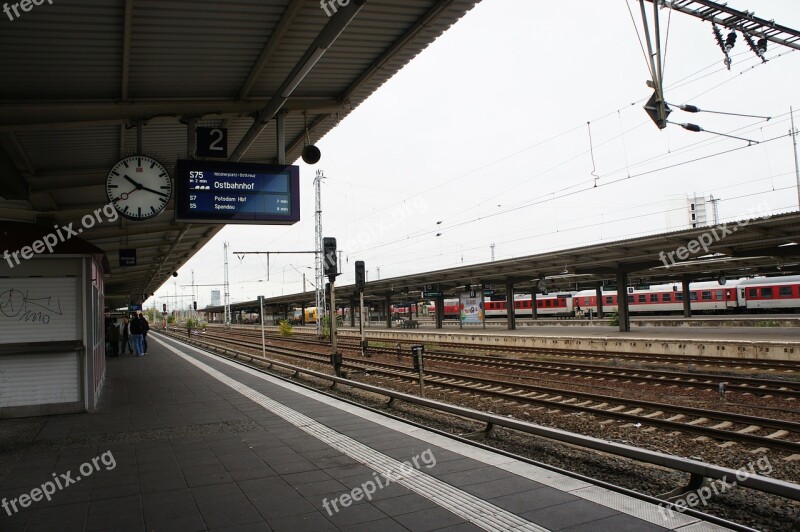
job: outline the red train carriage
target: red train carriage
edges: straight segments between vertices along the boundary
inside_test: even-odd
[[[730,280],[724,286],[715,281],[691,283],[689,292],[693,312],[712,313],[725,313],[739,311],[791,311],[800,312],[800,276]],[[631,315],[665,314],[679,314],[683,312],[683,299],[682,284],[678,282],[652,286],[646,289],[629,289],[627,295]],[[537,295],[537,316],[549,317],[584,316],[591,312],[597,315],[597,296],[595,290],[586,290],[578,292],[543,295]],[[531,295],[518,295],[514,301],[515,315],[519,318],[532,317]],[[486,318],[506,318],[506,301],[486,301]],[[613,313],[619,309],[616,290],[602,291],[604,313]],[[446,299],[444,303],[445,319],[459,319],[459,299]],[[432,303],[428,308],[432,315],[435,311],[435,307]]]
[[[538,295],[536,300],[537,308],[537,315],[541,316],[560,317],[574,316],[572,295],[568,293],[561,294],[543,295]],[[516,298],[514,303],[516,317],[532,317],[532,301],[530,295],[524,295]],[[502,318],[507,316],[507,301],[486,301],[486,318]]]
[[[739,282],[737,287],[739,305],[748,311],[759,310],[784,311],[790,310],[796,312],[800,311],[800,276],[788,276],[776,278],[746,279]]]

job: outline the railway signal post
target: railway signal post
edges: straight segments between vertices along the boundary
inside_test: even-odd
[[[424,397],[424,377],[423,373],[424,367],[423,355],[424,351],[424,345],[415,345],[411,347],[414,369],[416,371],[418,371],[419,377],[420,397]]]
[[[359,321],[361,340],[361,352],[362,356],[367,356],[367,343],[365,338],[364,317],[364,291],[366,279],[365,272],[365,263],[362,261],[355,261],[355,287],[359,294],[360,302]]]
[[[258,296],[259,306],[259,312],[261,324],[262,348],[262,357],[266,359],[265,350],[265,339],[264,316],[264,296]]]
[[[331,342],[332,347],[331,362],[334,367],[335,373],[337,377],[341,377],[342,355],[338,353],[336,332],[337,318],[335,298],[335,280],[338,274],[338,265],[336,249],[336,239],[331,237],[325,237],[323,240],[323,258],[324,274],[329,278],[330,292],[330,306],[331,312],[329,315]]]

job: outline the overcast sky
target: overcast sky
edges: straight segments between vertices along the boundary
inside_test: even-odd
[[[231,242],[231,251],[268,251],[308,250],[314,248],[314,175],[319,168],[326,174],[322,189],[324,235],[336,237],[346,260],[339,283],[352,284],[354,261],[365,260],[370,280],[491,260],[491,244],[497,260],[678,229],[687,196],[717,197],[720,220],[740,219],[755,211],[784,212],[798,209],[789,109],[792,105],[800,128],[800,52],[770,44],[765,65],[750,51],[740,34],[732,54],[733,66],[727,70],[709,24],[679,12],[661,11],[662,36],[669,26],[664,77],[666,99],[673,104],[691,103],[705,110],[763,116],[771,119],[673,111],[671,121],[696,123],[706,130],[755,140],[756,144],[706,133],[691,133],[673,124],[660,131],[641,108],[653,91],[647,87],[648,70],[633,22],[642,31],[638,5],[634,0],[557,2],[532,2],[528,0],[484,0],[351,114],[318,144],[323,158],[313,168],[298,160],[301,171],[301,221],[293,226],[227,226],[157,292],[155,296],[190,294],[191,271],[198,285],[223,283],[223,241]],[[300,292],[305,271],[310,291],[314,276],[312,255],[272,255],[267,279],[266,256],[249,256],[241,260],[230,253],[231,302]],[[792,28],[800,28],[800,3],[796,0],[729,0],[728,5]],[[199,307],[209,304],[211,286],[197,288]]]

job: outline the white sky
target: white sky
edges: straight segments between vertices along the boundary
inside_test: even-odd
[[[367,100],[318,144],[323,159],[313,168],[298,160],[301,170],[301,221],[293,226],[227,226],[156,293],[156,297],[190,294],[192,271],[197,285],[223,283],[223,241],[231,242],[231,251],[268,251],[309,250],[314,248],[314,178],[317,168],[325,171],[322,193],[324,235],[336,237],[346,260],[339,284],[352,284],[354,261],[365,260],[369,280],[389,277],[491,260],[491,243],[497,260],[677,229],[676,199],[696,194],[717,197],[721,220],[743,218],[753,211],[785,212],[798,209],[789,109],[793,105],[800,126],[800,52],[770,44],[764,65],[738,36],[729,72],[708,23],[678,12],[671,13],[664,75],[667,100],[673,104],[691,103],[702,109],[774,117],[770,120],[674,110],[671,121],[699,123],[704,129],[760,141],[783,137],[746,148],[747,142],[704,133],[692,133],[674,125],[660,131],[641,108],[652,92],[645,84],[649,74],[626,2],[641,32],[638,1],[534,2],[527,0],[485,0]],[[267,280],[266,256],[248,256],[242,261],[229,254],[231,302],[301,292],[303,271],[313,284],[313,255],[273,255]],[[791,28],[800,28],[800,3],[796,0],[729,0],[728,4]],[[209,303],[211,286],[197,287],[199,308]],[[661,10],[662,36],[666,31],[670,10]]]

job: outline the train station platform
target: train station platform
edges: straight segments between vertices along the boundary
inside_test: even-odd
[[[681,355],[719,358],[800,361],[800,327],[717,327],[659,327],[637,328],[627,334],[610,327],[578,327],[552,326],[520,327],[515,330],[489,326],[472,325],[461,328],[455,326],[437,330],[432,327],[423,327],[408,329],[397,327],[388,328],[374,322],[366,329],[366,336],[371,340],[386,342],[409,340],[438,346],[457,345],[503,347],[539,350],[548,349],[586,351],[614,354],[634,353],[656,355]],[[348,325],[338,329],[338,335],[356,337],[360,335],[358,328]],[[315,327],[305,326],[299,330],[313,331]],[[251,329],[256,326],[237,326]]]
[[[572,531],[723,530],[718,526],[623,495],[580,480],[440,435],[233,363],[152,333],[146,357],[109,358],[105,385],[97,413],[5,420],[0,425],[0,530],[33,532],[40,530],[164,531],[179,530],[383,530],[568,530]]]

